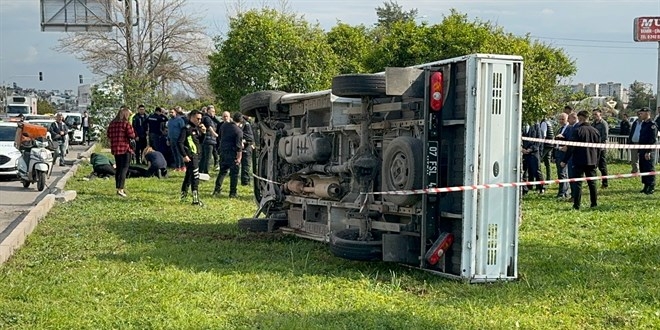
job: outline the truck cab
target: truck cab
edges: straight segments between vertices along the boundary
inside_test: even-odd
[[[482,282],[517,279],[518,224],[520,200],[518,188],[483,189],[484,185],[517,182],[519,177],[522,87],[522,58],[516,56],[474,54],[466,56],[403,68],[387,68],[384,73],[343,75],[334,77],[331,90],[300,94],[275,91],[261,91],[244,96],[240,103],[241,113],[255,118],[257,151],[254,159],[256,211],[253,218],[239,220],[239,226],[247,230],[280,229],[286,233],[327,243],[332,253],[338,257],[356,260],[375,260],[400,263],[451,278]]]
[[[21,115],[37,114],[37,98],[32,96],[12,96],[7,100],[6,111],[6,115],[9,117],[15,117]]]

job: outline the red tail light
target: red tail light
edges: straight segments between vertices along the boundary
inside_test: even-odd
[[[431,110],[436,112],[441,110],[442,108],[444,96],[443,93],[443,77],[442,72],[435,72],[431,74],[430,93],[430,106]]]
[[[452,244],[454,240],[453,234],[449,233],[442,233],[436,241],[432,246],[427,252],[425,256],[426,260],[430,265],[434,265],[438,263],[438,262]]]

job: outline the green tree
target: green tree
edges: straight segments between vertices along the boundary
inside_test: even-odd
[[[292,14],[282,13],[272,9],[265,8],[260,10],[250,10],[230,18],[229,31],[226,36],[216,38],[216,51],[210,55],[210,67],[209,76],[211,88],[227,109],[236,109],[241,96],[255,91],[275,89],[291,92],[306,92],[329,88],[331,79],[337,72],[337,57],[333,52],[325,37],[325,32],[317,25],[311,25],[302,18]]]
[[[654,95],[650,87],[642,82],[635,81],[630,85],[629,92],[629,98],[628,109],[639,109],[643,107],[650,107],[652,108],[655,103],[654,100],[655,100]]]
[[[409,11],[404,11],[402,6],[395,1],[383,2],[384,7],[377,7],[376,12],[378,19],[378,26],[388,27],[397,22],[414,22],[418,14],[418,9],[413,9]]]
[[[425,24],[417,25],[414,21],[396,22],[376,34],[379,38],[371,53],[367,56],[366,69],[371,72],[381,71],[387,66],[405,66],[455,57],[473,53],[489,53],[519,55],[524,59],[524,70],[523,116],[525,120],[537,120],[550,114],[564,105],[559,103],[555,95],[558,80],[576,73],[575,63],[565,54],[564,50],[531,40],[528,36],[517,36],[505,32],[502,28],[480,20],[469,21],[466,15],[453,10],[440,23],[429,26]]]
[[[373,46],[373,39],[369,30],[363,25],[353,26],[343,23],[339,23],[326,34],[327,41],[338,60],[338,73],[342,74],[353,73],[362,73],[367,72],[365,65],[367,55]]]
[[[46,100],[42,99],[38,99],[37,104],[37,113],[40,114],[53,114],[57,112],[55,108],[51,103]]]

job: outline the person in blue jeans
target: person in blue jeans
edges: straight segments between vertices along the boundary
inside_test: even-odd
[[[186,124],[186,119],[181,107],[177,106],[171,110],[170,119],[167,123],[168,135],[168,140],[171,150],[174,161],[174,167],[173,165],[175,171],[185,171],[185,167],[184,165],[182,156],[179,151],[177,146],[179,137],[182,131]]]

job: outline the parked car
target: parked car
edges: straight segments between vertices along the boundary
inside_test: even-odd
[[[0,122],[0,176],[7,177],[17,177],[18,173],[17,166],[17,162],[22,153],[14,145],[15,136],[17,128],[17,124],[12,122]]]
[[[77,112],[72,112],[70,113],[63,113],[64,117],[64,121],[69,129],[69,143],[76,144],[83,144],[82,118],[82,114]]]

